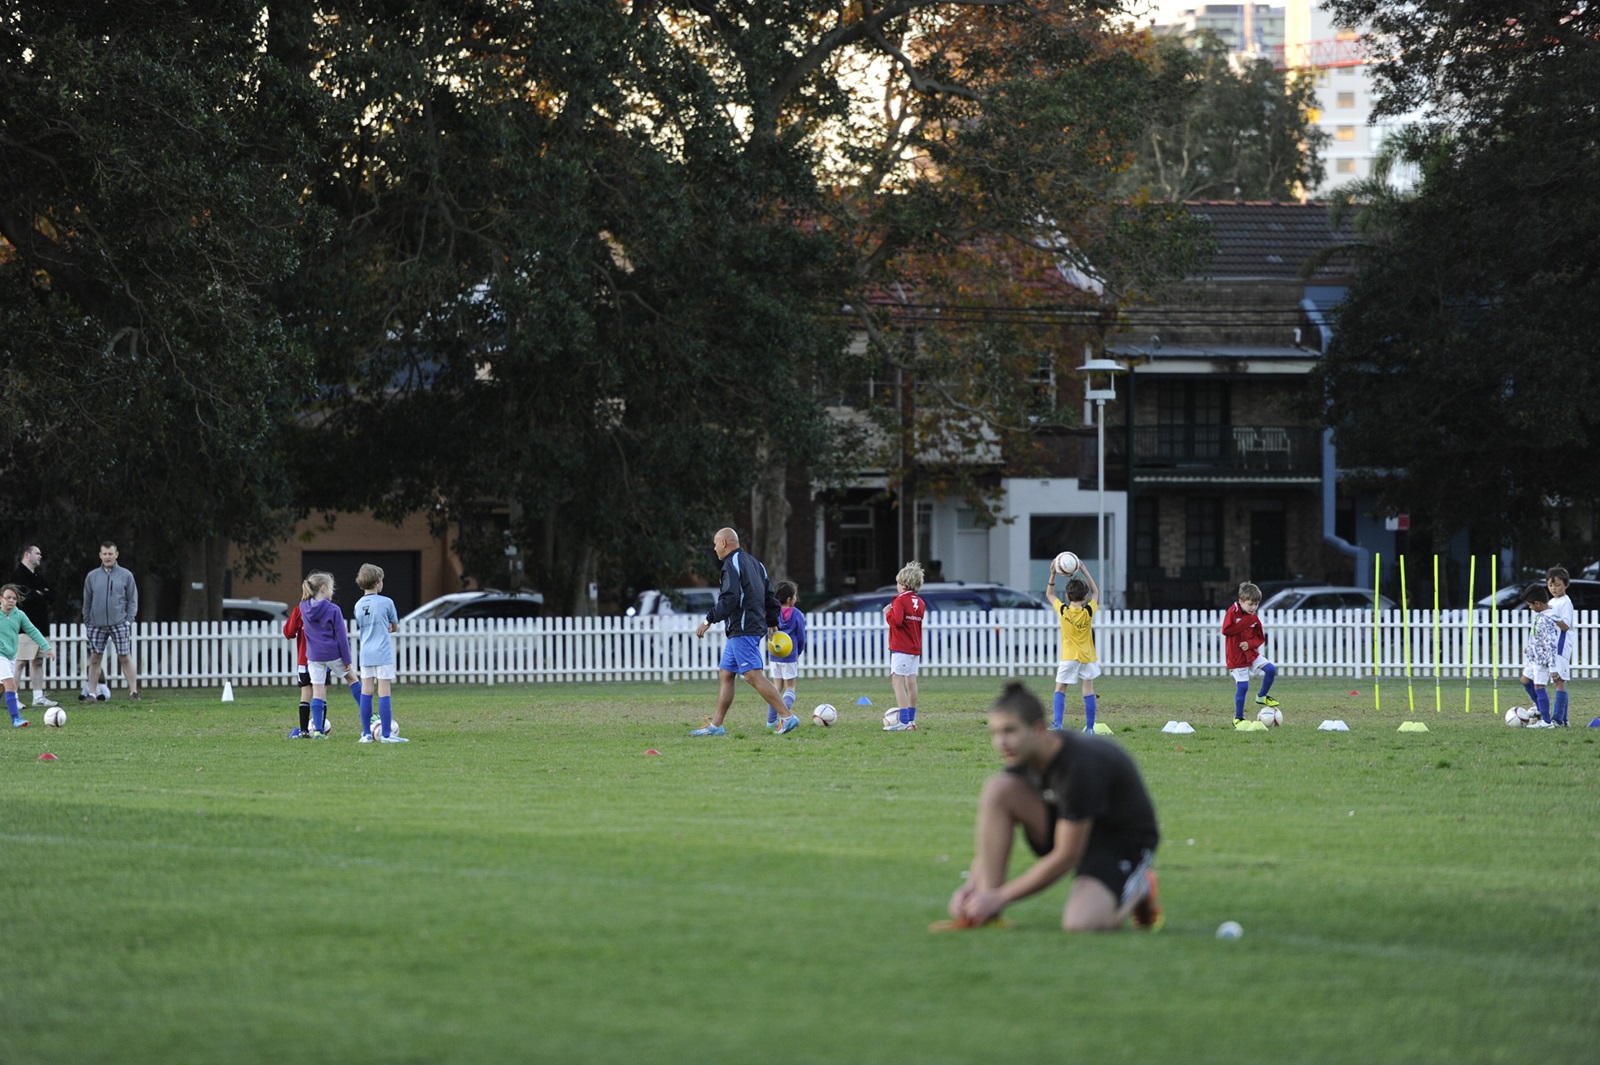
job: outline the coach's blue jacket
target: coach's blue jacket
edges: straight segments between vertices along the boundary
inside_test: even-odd
[[[778,625],[780,604],[773,591],[764,566],[752,556],[740,549],[736,549],[724,559],[719,596],[706,617],[708,623],[726,622],[726,635],[766,637],[768,629]]]

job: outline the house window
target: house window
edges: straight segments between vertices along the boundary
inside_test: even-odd
[[[1185,503],[1185,566],[1218,568],[1222,562],[1222,544],[1223,504],[1221,498],[1188,498]]]
[[[1154,496],[1135,496],[1133,511],[1133,567],[1152,569],[1160,567],[1159,538],[1159,499]]]
[[[1356,104],[1355,97],[1356,94],[1352,91],[1339,91],[1336,97],[1336,107],[1346,109],[1354,108]]]
[[[1220,455],[1222,428],[1228,420],[1226,383],[1218,381],[1162,381],[1157,392],[1157,415],[1159,447],[1163,457],[1173,460],[1215,459]]]
[[[1353,125],[1338,125],[1335,131],[1335,139],[1339,141],[1351,142],[1355,140],[1356,136],[1356,127]]]
[[[1346,158],[1335,160],[1335,172],[1339,174],[1352,175],[1356,173],[1355,160]]]

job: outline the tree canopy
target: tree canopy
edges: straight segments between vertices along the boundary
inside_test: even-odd
[[[269,545],[296,513],[369,508],[388,518],[421,511],[458,530],[469,566],[495,573],[509,544],[522,547],[534,582],[571,604],[589,579],[671,574],[700,559],[705,535],[797,456],[817,481],[862,460],[826,409],[843,388],[893,372],[914,383],[927,416],[886,420],[911,443],[879,433],[880,459],[1027,429],[1041,369],[1075,365],[1081,337],[1053,323],[1088,322],[1142,285],[1180,270],[1198,235],[1171,205],[1118,199],[1113,186],[1161,89],[1145,36],[1119,27],[1104,0],[901,0],[885,5],[819,0],[760,6],[714,0],[507,4],[476,0],[271,0],[198,6],[180,1],[23,3],[0,24],[0,335],[5,335],[5,497],[61,537],[131,536],[129,558],[177,576],[206,542]],[[1051,287],[1058,266],[1083,271],[1107,296],[1056,313],[1082,296]],[[906,311],[911,306],[983,308],[952,327]],[[866,357],[849,351],[852,328],[872,337]]]
[[[1600,80],[1600,14],[1582,5],[1418,2],[1399,4],[1340,0],[1333,5],[1341,22],[1370,27],[1386,87],[1380,110],[1390,114],[1422,109],[1426,120],[1401,146],[1422,173],[1416,195],[1389,202],[1382,213],[1381,253],[1363,256],[1360,274],[1341,309],[1322,375],[1342,462],[1374,471],[1369,481],[1389,507],[1423,515],[1441,535],[1470,526],[1501,543],[1543,538],[1552,506],[1600,500],[1600,470],[1579,458],[1600,447],[1600,414],[1584,399],[1595,393],[1600,330],[1591,309],[1600,293],[1594,249],[1600,242],[1600,204],[1592,193],[1600,156],[1600,123],[1592,92]]]

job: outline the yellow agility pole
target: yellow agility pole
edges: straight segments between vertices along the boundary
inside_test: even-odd
[[[1440,699],[1438,699],[1438,552],[1434,552],[1434,713],[1438,713],[1440,706]]]
[[[1381,560],[1381,553],[1374,552],[1374,610],[1372,644],[1374,707],[1375,712],[1380,711],[1380,670],[1379,647]]]
[[[1489,569],[1490,586],[1492,591],[1490,613],[1490,666],[1492,679],[1493,713],[1498,717],[1500,713],[1498,698],[1498,682],[1500,657],[1499,632],[1497,617],[1498,594],[1497,581],[1497,559],[1492,554]]]
[[[1408,712],[1415,712],[1414,686],[1411,653],[1411,629],[1409,615],[1406,569],[1407,555],[1401,555],[1399,559],[1401,583],[1401,606],[1403,626],[1403,647],[1404,667],[1408,691]]]
[[[1470,713],[1471,680],[1473,675],[1474,629],[1474,621],[1476,612],[1475,583],[1476,555],[1469,555],[1469,584],[1466,657],[1466,684],[1464,706],[1464,712]]]

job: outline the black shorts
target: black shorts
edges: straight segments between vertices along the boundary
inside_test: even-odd
[[[1088,876],[1100,881],[1120,900],[1125,901],[1130,886],[1137,888],[1138,879],[1153,863],[1153,849],[1123,837],[1102,838],[1092,835],[1079,865],[1074,871],[1076,876]],[[1042,848],[1030,838],[1028,843],[1038,857],[1045,856],[1053,846],[1057,817],[1052,817],[1045,844]]]

